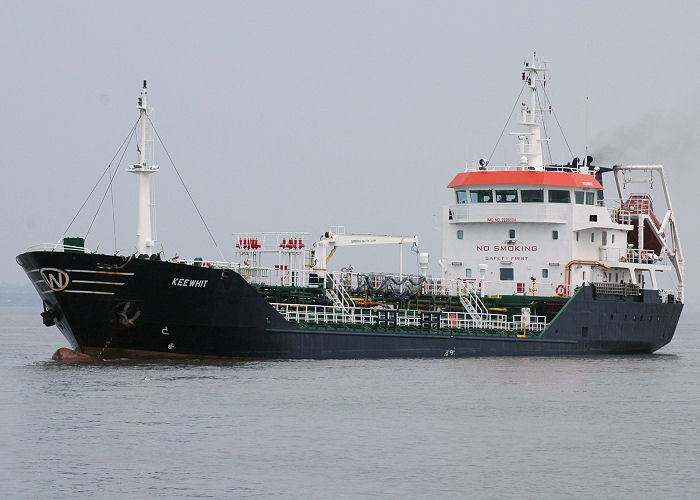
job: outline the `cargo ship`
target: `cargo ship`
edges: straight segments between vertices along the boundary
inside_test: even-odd
[[[545,92],[549,68],[533,54],[519,75],[525,96],[519,110],[521,130],[515,133],[519,155],[513,165],[493,165],[485,158],[457,173],[447,186],[448,204],[441,209],[441,247],[438,276],[430,275],[430,253],[422,251],[418,237],[347,233],[342,227],[330,228],[314,241],[301,232],[236,233],[230,245],[230,260],[169,257],[156,250],[151,179],[159,170],[147,155],[150,114],[145,81],[138,102],[140,132],[139,161],[127,169],[138,178],[137,252],[131,255],[96,253],[86,248],[82,238],[69,238],[31,248],[16,258],[43,301],[43,324],[57,327],[77,354],[94,359],[137,358],[347,359],[352,358],[411,358],[652,353],[671,341],[684,303],[684,259],[663,165],[594,166],[590,155],[561,164],[544,161],[549,138],[542,134],[545,115],[553,111]],[[333,269],[331,258],[341,246],[398,245],[399,273],[357,272],[351,268]],[[416,257],[411,270],[404,272],[404,252]],[[603,181],[615,191],[604,196]],[[654,183],[663,195],[653,198]]]

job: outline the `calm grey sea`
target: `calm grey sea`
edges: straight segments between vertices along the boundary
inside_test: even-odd
[[[673,343],[654,355],[624,357],[506,358],[417,360],[220,362],[118,362],[94,364],[68,364],[49,361],[54,349],[67,345],[56,328],[42,327],[38,308],[0,308],[0,497],[5,498],[159,498],[189,497],[238,498],[698,498],[700,487],[700,315],[685,313]]]

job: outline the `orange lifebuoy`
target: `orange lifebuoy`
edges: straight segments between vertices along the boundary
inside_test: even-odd
[[[565,285],[561,284],[557,286],[555,291],[556,293],[559,297],[563,297],[564,296],[566,292],[566,289]]]

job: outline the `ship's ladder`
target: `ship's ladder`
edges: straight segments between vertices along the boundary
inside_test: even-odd
[[[458,293],[461,304],[478,326],[482,326],[484,319],[488,313],[486,308],[472,283],[461,280],[458,280]]]
[[[331,287],[326,287],[326,294],[333,303],[335,307],[341,308],[345,314],[350,314],[350,312],[356,305],[341,280],[335,273],[329,273],[328,276],[331,282]]]

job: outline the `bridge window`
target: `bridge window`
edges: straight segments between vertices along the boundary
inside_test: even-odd
[[[467,195],[465,190],[458,190],[460,191],[456,191],[457,201],[458,204],[466,204],[467,202]]]
[[[496,190],[496,202],[501,203],[507,202],[509,203],[518,201],[517,190]]]
[[[521,192],[521,201],[524,203],[540,203],[544,202],[544,191],[541,189],[526,190],[522,189]]]
[[[579,231],[575,232],[575,237],[576,241],[579,241],[579,232],[577,232]]]
[[[509,239],[515,239],[516,237],[516,233],[515,229],[510,229],[509,232]]]
[[[586,192],[586,205],[595,205],[595,193],[593,192]]]
[[[551,203],[570,203],[570,190],[554,190],[550,189],[548,192],[548,201]]]
[[[500,268],[500,280],[514,280],[514,269],[512,268]]]
[[[575,203],[578,204],[584,204],[585,193],[582,191],[575,191]]]
[[[615,234],[613,234],[615,233],[611,234],[611,243],[614,244],[615,242]]]
[[[593,231],[591,234],[591,242],[594,242],[595,240],[595,234]]]
[[[548,269],[542,269],[542,278],[548,278]]]
[[[558,240],[558,232],[557,230],[553,230],[552,233],[552,239],[554,240]]]
[[[489,190],[470,190],[470,203],[489,203],[493,202],[493,195],[492,190],[488,189]]]
[[[458,230],[457,233],[457,239],[462,240],[463,238],[463,230]]]
[[[466,274],[466,278],[471,278],[472,276],[472,269],[470,268],[468,268],[465,270]]]

